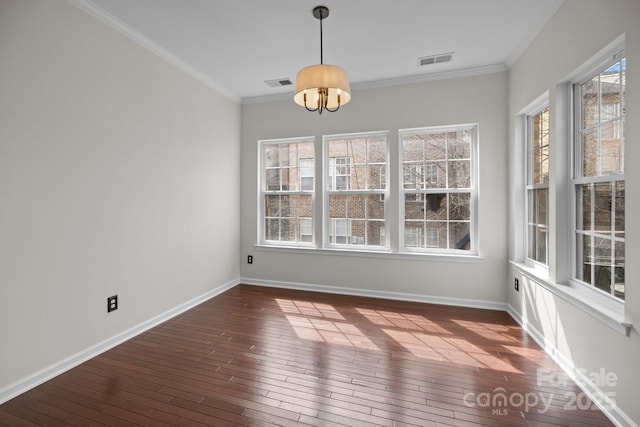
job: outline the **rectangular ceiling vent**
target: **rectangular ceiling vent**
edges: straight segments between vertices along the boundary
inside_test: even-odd
[[[270,87],[278,87],[292,85],[292,83],[291,79],[287,78],[282,78],[280,79],[268,80],[264,82]]]
[[[418,66],[430,65],[448,62],[452,61],[452,59],[454,52],[444,53],[435,55],[427,56],[418,58]]]

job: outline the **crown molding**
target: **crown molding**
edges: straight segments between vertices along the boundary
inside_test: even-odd
[[[164,60],[227,98],[237,103],[241,103],[241,98],[235,94],[231,92],[218,82],[193,67],[166,49],[160,46],[144,35],[98,6],[89,0],[67,0],[67,2],[102,22],[108,26]]]
[[[476,76],[495,73],[503,72],[508,70],[506,64],[495,64],[486,66],[469,68],[442,72],[408,76],[404,77],[371,81],[356,83],[350,85],[353,92],[363,90],[373,89],[396,86],[425,83],[436,81]],[[273,102],[291,99],[293,96],[293,92],[288,92],[270,95],[242,98],[242,104],[246,105]]]
[[[518,43],[516,47],[509,56],[506,61],[506,65],[509,69],[516,63],[539,34],[563,4],[565,0],[550,0],[547,4],[543,12],[535,23],[531,27],[523,39]]]

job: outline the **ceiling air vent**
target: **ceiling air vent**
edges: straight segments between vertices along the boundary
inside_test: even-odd
[[[422,66],[443,63],[451,61],[453,56],[454,52],[444,53],[435,55],[427,56],[418,58],[418,66]]]
[[[268,80],[264,82],[270,87],[278,87],[292,85],[292,83],[291,79],[287,78],[282,78],[280,79]]]

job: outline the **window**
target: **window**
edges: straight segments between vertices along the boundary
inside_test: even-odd
[[[324,138],[324,159],[326,166],[325,195],[326,241],[329,247],[362,247],[370,249],[384,249],[388,247],[385,231],[386,221],[385,200],[384,196],[387,190],[386,173],[388,158],[387,138],[386,133],[357,134],[328,136]]]
[[[314,176],[314,139],[304,139],[265,141],[260,141],[260,209],[261,225],[259,229],[261,242],[293,244],[307,244],[313,241],[312,224]]]
[[[549,171],[549,110],[547,106],[542,110],[526,117],[527,165],[526,198],[527,226],[527,257],[532,260],[548,266],[548,217]]]
[[[351,185],[351,174],[350,161],[349,157],[331,157],[329,160],[329,171],[328,184],[330,190],[336,189],[337,190],[349,190]]]
[[[474,177],[477,125],[462,125],[458,126],[400,130],[401,159],[403,172],[402,195],[404,248],[410,250],[435,251],[475,251],[474,225],[472,220],[475,212],[475,181]]]
[[[574,240],[575,277],[579,282],[622,300],[625,295],[625,215],[624,134],[626,61],[623,53],[621,52],[573,85],[575,122],[574,127],[574,169],[572,183],[575,197]]]

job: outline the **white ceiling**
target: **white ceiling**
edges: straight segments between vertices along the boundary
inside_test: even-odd
[[[87,11],[231,98],[249,102],[292,94],[293,86],[269,88],[264,80],[288,78],[295,82],[296,73],[303,67],[320,62],[319,21],[312,16],[312,9],[318,5],[326,5],[330,10],[329,17],[323,21],[324,39],[324,63],[338,65],[346,70],[353,90],[370,86],[427,80],[451,76],[504,70],[512,64],[560,6],[563,0],[68,0]],[[418,67],[418,57],[455,51],[452,62]]]

